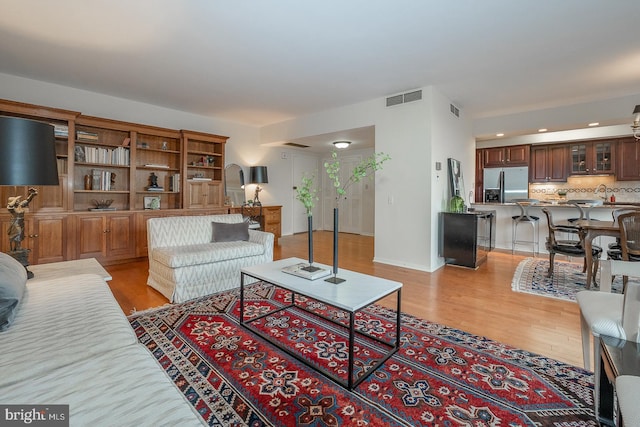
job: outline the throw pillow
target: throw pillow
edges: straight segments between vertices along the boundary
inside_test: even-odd
[[[17,311],[17,307],[25,291],[27,276],[24,266],[12,257],[4,253],[0,253],[0,331],[4,331],[10,326],[14,319]]]
[[[248,222],[234,223],[224,223],[212,222],[213,231],[212,234],[212,242],[220,242],[243,241],[249,241]]]

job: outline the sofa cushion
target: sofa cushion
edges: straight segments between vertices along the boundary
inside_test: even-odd
[[[248,222],[234,223],[230,223],[212,222],[212,242],[222,242],[245,241],[249,241],[249,234],[248,232],[249,226]]]
[[[154,260],[171,268],[177,268],[218,262],[245,257],[255,256],[263,254],[265,250],[264,246],[256,243],[244,241],[234,241],[232,242],[215,242],[211,243],[157,248],[152,250],[152,256]]]
[[[0,331],[4,331],[12,324],[25,290],[27,278],[26,270],[22,264],[12,257],[4,253],[0,253]]]
[[[73,364],[80,360],[89,359],[97,355],[137,343],[137,338],[106,282],[96,274],[83,274],[54,279],[27,282],[26,290],[13,324],[9,329],[0,333],[2,348],[0,352],[0,387],[46,373],[60,367]]]

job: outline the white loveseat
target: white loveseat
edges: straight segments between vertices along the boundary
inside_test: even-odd
[[[61,274],[56,278],[32,279],[27,282],[23,266],[7,255],[0,253],[0,331],[0,403],[22,405],[69,405],[69,422],[72,426],[203,426],[203,421],[146,348],[138,342],[134,332],[103,278],[94,274]],[[0,417],[0,426],[4,419],[4,412]]]
[[[148,219],[147,226],[149,273],[147,284],[160,292],[172,302],[180,302],[240,286],[240,268],[273,261],[274,234],[265,232],[249,230],[240,214],[223,215],[181,216]]]

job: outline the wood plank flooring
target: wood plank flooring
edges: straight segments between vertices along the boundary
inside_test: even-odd
[[[446,266],[433,273],[429,273],[373,262],[373,237],[341,233],[339,240],[340,267],[402,282],[402,311],[418,317],[486,337],[513,346],[578,366],[582,365],[579,311],[576,303],[514,292],[510,289],[512,277],[519,262],[526,256],[496,251],[489,253],[488,261],[475,270],[451,266]],[[167,304],[167,299],[146,285],[148,264],[146,260],[105,267],[114,276],[109,285],[125,314]],[[274,259],[280,259],[295,256],[307,259],[307,237],[305,233],[282,237],[274,247]],[[332,232],[314,232],[314,261],[326,264],[332,264]],[[380,303],[395,309],[395,298],[389,297]]]

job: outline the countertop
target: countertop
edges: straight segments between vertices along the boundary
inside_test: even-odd
[[[605,208],[611,209],[615,209],[627,207],[631,207],[636,208],[640,207],[640,203],[630,202],[605,202],[603,205],[593,206],[592,209]],[[575,205],[567,203],[566,201],[542,201],[532,207],[543,207],[566,208],[575,208]],[[516,204],[512,202],[504,203],[487,203],[482,202],[478,203],[473,203],[470,205],[478,208],[485,207],[501,207],[516,206]]]

